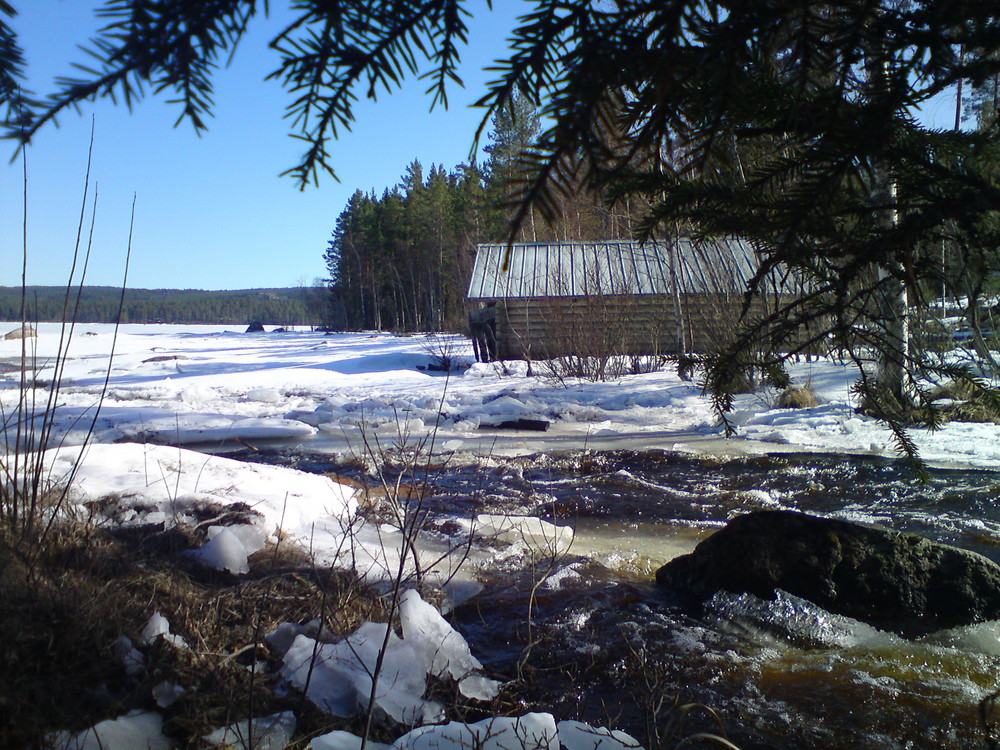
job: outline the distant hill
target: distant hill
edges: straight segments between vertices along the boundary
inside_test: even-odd
[[[324,323],[326,293],[322,288],[306,287],[211,291],[188,289],[126,289],[120,323],[226,324],[245,325],[256,321],[266,325],[320,325]],[[71,290],[69,318],[73,317],[72,310],[77,307],[75,318],[78,322],[99,323],[115,323],[122,290],[112,287],[90,286]],[[31,286],[26,288],[28,319],[32,321],[49,322],[63,320],[66,287],[44,286]],[[0,287],[0,320],[14,321],[20,319],[22,287]],[[80,294],[78,307],[76,300],[78,290]]]

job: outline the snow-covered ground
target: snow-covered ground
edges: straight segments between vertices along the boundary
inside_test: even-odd
[[[774,409],[772,391],[739,396],[732,417],[739,431],[728,439],[696,384],[680,380],[672,368],[603,382],[549,378],[537,362],[534,377],[526,377],[524,363],[473,364],[469,341],[457,336],[352,333],[335,335],[307,332],[247,334],[225,327],[128,325],[121,328],[93,441],[104,443],[128,440],[181,444],[276,440],[301,442],[304,449],[363,454],[368,446],[421,441],[432,435],[434,451],[502,455],[561,450],[628,448],[686,450],[719,454],[797,450],[894,455],[891,432],[874,420],[857,415],[850,390],[856,376],[849,365],[828,361],[797,364],[791,368],[795,383],[813,388],[821,405],[804,409]],[[102,395],[114,330],[108,325],[80,324],[71,340],[57,405],[54,441],[82,443]],[[987,468],[1000,465],[1000,427],[990,424],[951,423],[936,431],[912,430],[921,455],[930,462]],[[11,415],[17,400],[15,364],[21,353],[21,341],[0,339],[0,376],[7,385],[0,395],[4,415]],[[48,360],[58,349],[59,325],[41,324],[38,339],[28,339],[28,354],[41,366],[32,375],[44,383],[54,376]],[[547,432],[490,429],[491,425],[520,418],[550,421]],[[441,353],[467,366],[447,374],[429,369]],[[48,391],[37,389],[34,398],[42,407]],[[0,333],[17,326],[0,323]]]
[[[83,323],[74,331],[60,377],[55,370],[61,327],[42,323],[37,338],[0,340],[0,408],[8,447],[20,438],[27,451],[25,411],[52,419],[46,460],[52,482],[70,481],[72,501],[93,503],[108,524],[192,524],[213,507],[242,503],[241,523],[210,527],[204,545],[189,552],[204,564],[242,574],[251,554],[271,540],[295,539],[320,562],[351,567],[368,579],[385,579],[433,560],[453,602],[475,593],[477,584],[468,574],[454,575],[461,560],[465,570],[521,552],[564,552],[573,533],[535,518],[483,516],[457,520],[450,537],[426,532],[411,546],[396,522],[366,518],[351,487],[288,468],[248,464],[178,446],[217,450],[223,445],[281,445],[360,456],[400,443],[477,460],[550,451],[594,449],[670,449],[719,454],[797,450],[894,455],[892,434],[876,421],[856,414],[850,390],[856,373],[833,361],[795,364],[793,381],[812,387],[821,405],[800,409],[773,409],[774,392],[740,395],[731,417],[739,432],[728,439],[696,384],[680,380],[673,368],[601,382],[547,377],[539,363],[530,377],[523,363],[474,364],[469,342],[459,336],[292,332],[248,334],[222,327],[126,325],[118,333],[112,358],[113,327]],[[363,662],[375,644],[388,643],[386,681],[379,686],[382,710],[409,725],[444,715],[421,697],[427,675],[451,675],[470,699],[489,699],[498,687],[483,675],[465,643],[429,605],[410,593],[403,595],[403,637],[369,622],[344,646],[318,645],[291,624],[273,637],[286,639],[283,675],[293,686],[300,680],[304,653],[322,660],[307,695],[319,707],[345,717],[362,708],[370,691],[369,667],[345,659],[345,649]],[[538,713],[487,725],[443,724],[413,729],[394,746],[456,748],[483,741],[483,747],[635,748],[632,738]],[[926,461],[982,468],[1000,467],[1000,426],[952,423],[934,432],[913,429],[913,439]],[[137,712],[97,726],[88,734],[59,736],[61,747],[169,747],[156,712]],[[273,747],[281,747],[294,730],[294,715],[258,720],[253,731],[274,730]],[[316,748],[357,748],[359,739],[338,731],[313,742]],[[520,419],[550,422],[545,432],[499,429],[499,423]],[[123,666],[142,670],[142,651],[123,641]],[[166,622],[153,615],[150,637],[173,637]],[[247,729],[235,726],[217,731],[220,746]],[[460,365],[447,374],[433,368],[443,354]],[[183,686],[166,685],[161,693],[168,696]],[[22,380],[34,384],[23,401]],[[0,323],[0,334],[18,326]]]

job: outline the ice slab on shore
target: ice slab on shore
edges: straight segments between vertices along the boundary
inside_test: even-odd
[[[319,709],[343,718],[353,718],[367,708],[380,651],[385,651],[376,691],[374,705],[397,722],[408,725],[444,720],[444,710],[440,704],[422,699],[425,690],[427,674],[414,648],[393,633],[387,624],[365,623],[352,635],[336,644],[320,644],[305,635],[298,635],[284,657],[281,672],[297,689],[306,691],[307,696]]]
[[[170,750],[175,746],[162,732],[163,719],[161,715],[154,712],[135,710],[115,719],[105,720],[81,732],[73,734],[66,732],[57,733],[48,738],[48,746],[60,750]]]
[[[467,750],[472,747],[481,750],[559,750],[560,746],[556,724],[552,715],[547,713],[530,713],[519,717],[495,717],[471,724],[452,722],[445,724],[418,727],[395,741],[392,747],[409,750]]]
[[[627,733],[598,726],[593,726],[577,721],[562,721],[557,724],[560,744],[567,750],[642,750],[640,743],[633,737]]]
[[[280,713],[239,722],[216,730],[202,738],[209,746],[231,750],[282,750],[289,745],[297,725],[295,714],[291,711],[285,711]]]

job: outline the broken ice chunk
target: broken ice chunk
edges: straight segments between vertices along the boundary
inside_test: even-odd
[[[219,570],[226,570],[238,576],[249,572],[248,556],[264,547],[267,535],[258,527],[248,524],[239,524],[231,526],[213,526],[208,528],[208,541],[199,548],[188,553],[192,557],[204,565]]]
[[[593,726],[577,721],[561,721],[557,726],[561,745],[568,750],[642,750],[640,743],[627,733],[598,726]]]
[[[471,672],[482,668],[482,664],[473,656],[466,641],[440,614],[434,606],[424,601],[416,590],[405,591],[400,600],[399,611],[404,640],[411,645],[422,658],[427,669],[433,676],[442,677],[448,675],[458,681]]]
[[[170,750],[174,744],[162,734],[163,719],[158,713],[136,710],[118,718],[99,722],[92,727],[76,734],[65,732],[56,733],[47,738],[48,746],[64,750],[135,750],[139,747],[143,750]]]
[[[272,715],[239,722],[216,730],[202,738],[211,746],[235,750],[283,750],[290,743],[297,725],[295,715],[291,710]]]
[[[440,704],[422,699],[426,686],[426,670],[414,649],[389,630],[387,625],[368,622],[346,639],[336,644],[320,644],[304,635],[298,635],[284,657],[281,672],[297,689],[306,690],[307,697],[322,710],[343,718],[352,718],[368,707],[376,665],[380,651],[384,648],[385,652],[374,704],[397,722],[411,725],[419,723],[441,721],[445,714]]]
[[[180,649],[186,649],[190,647],[181,636],[170,633],[170,628],[168,620],[157,611],[150,618],[143,630],[141,635],[140,642],[143,645],[149,645],[156,641],[157,638],[162,638],[176,647]]]
[[[123,667],[127,676],[132,677],[137,677],[142,674],[145,669],[145,658],[141,651],[135,648],[131,639],[122,634],[113,645],[113,652],[116,659]]]
[[[187,692],[186,689],[169,681],[164,681],[153,687],[151,693],[158,706],[162,708],[167,708],[174,704],[177,700]]]
[[[310,743],[312,750],[361,750],[362,738],[342,730],[336,730],[312,739]],[[365,745],[366,750],[391,750],[392,746],[373,741],[369,739]]]

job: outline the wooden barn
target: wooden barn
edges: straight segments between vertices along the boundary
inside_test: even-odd
[[[652,355],[714,351],[730,340],[736,331],[747,285],[756,270],[756,259],[748,243],[738,240],[702,242],[680,239],[668,242],[642,243],[626,241],[515,244],[478,246],[468,293],[473,328],[495,317],[495,335],[495,356],[501,359],[548,359],[567,356]]]

